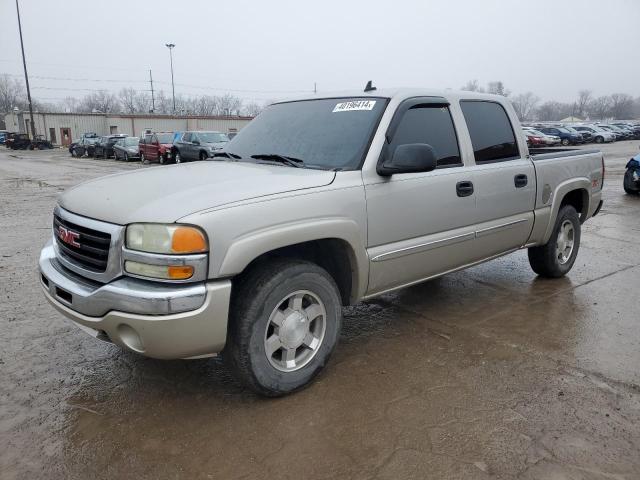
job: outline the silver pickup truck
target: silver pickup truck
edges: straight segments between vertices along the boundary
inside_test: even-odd
[[[541,276],[562,277],[572,268],[579,249],[581,224],[599,212],[604,175],[603,154],[592,150],[529,151],[512,106],[504,97],[466,92],[413,90],[359,92],[273,103],[209,161],[145,169],[108,176],[76,186],[60,196],[53,218],[53,237],[42,251],[39,263],[44,294],[56,309],[92,335],[138,353],[160,359],[199,358],[221,353],[239,380],[263,395],[282,395],[307,385],[324,367],[340,336],[342,307],[526,248],[532,269]]]

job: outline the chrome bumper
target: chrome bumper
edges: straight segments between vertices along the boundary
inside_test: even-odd
[[[55,308],[89,333],[98,338],[111,341],[136,352],[155,358],[186,358],[219,353],[225,345],[231,286],[230,280],[191,284],[171,285],[130,278],[121,278],[106,284],[102,284],[85,279],[67,270],[57,261],[51,241],[42,251],[39,262],[42,286],[46,297]]]

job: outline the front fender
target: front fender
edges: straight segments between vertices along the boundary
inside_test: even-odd
[[[352,297],[361,298],[366,290],[369,264],[360,227],[356,221],[346,218],[316,218],[311,221],[297,222],[276,225],[246,234],[237,238],[227,250],[221,263],[217,276],[224,277],[231,277],[240,273],[254,260],[264,254],[277,249],[306,242],[327,239],[337,239],[346,242],[350,249],[349,255],[353,262]]]

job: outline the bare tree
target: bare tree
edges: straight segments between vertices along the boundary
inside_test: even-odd
[[[602,96],[596,98],[589,104],[588,111],[590,117],[600,120],[607,118],[610,114],[612,102],[611,97],[606,96]]]
[[[61,106],[61,110],[64,112],[75,112],[79,111],[79,106],[80,102],[77,98],[68,96],[69,97],[66,97],[60,102]]]
[[[243,113],[244,115],[254,117],[258,115],[264,108],[264,106],[259,104],[255,102],[250,102],[252,103],[245,104],[243,107]]]
[[[100,90],[100,91],[87,95],[80,101],[79,108],[81,112],[92,112],[96,111],[104,113],[114,112],[119,106],[118,99],[114,94],[104,90]]]
[[[138,92],[135,98],[134,105],[135,103],[135,111],[139,113],[149,113],[152,108],[152,103],[151,96],[146,92]]]
[[[632,117],[633,107],[634,101],[632,96],[627,94],[621,93],[615,93],[611,95],[611,101],[610,114],[616,119],[628,119]]]
[[[202,95],[194,100],[194,113],[201,115],[207,116],[214,115],[219,109],[219,101],[218,97],[214,96],[206,95]]]
[[[242,100],[235,96],[230,94],[226,94],[219,98],[219,109],[218,114],[223,115],[232,115],[240,111],[242,107]]]
[[[531,120],[534,110],[540,99],[536,95],[531,92],[525,92],[527,93],[520,94],[512,98],[512,103],[515,110],[520,120]]]
[[[483,92],[485,91],[483,87],[481,87],[477,79],[473,79],[475,80],[469,80],[465,85],[461,87],[461,90],[465,91],[478,92]]]
[[[592,99],[592,94],[591,90],[580,90],[578,93],[578,99],[576,103],[576,115],[583,118],[586,116],[587,110],[590,103]]]
[[[136,101],[137,93],[135,89],[131,88],[124,88],[118,93],[119,102],[122,108],[125,113],[132,114],[136,113]]]
[[[26,108],[26,93],[22,82],[16,79],[12,79],[9,75],[4,74],[0,76],[0,112],[5,113],[12,111],[15,106],[21,109]]]
[[[156,113],[166,114],[171,113],[172,108],[171,99],[166,96],[163,90],[160,90],[156,95],[155,102],[156,110],[155,108]]]
[[[506,89],[502,81],[492,81],[487,84],[487,92],[491,94],[495,94],[507,97],[511,92]]]

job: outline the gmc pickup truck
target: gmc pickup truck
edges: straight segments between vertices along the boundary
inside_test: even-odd
[[[604,175],[603,154],[593,150],[559,150],[529,151],[511,104],[503,97],[469,92],[396,90],[356,92],[273,103],[209,161],[152,168],[108,176],[81,184],[62,194],[53,213],[53,237],[42,251],[39,263],[44,294],[57,310],[93,336],[147,356],[162,359],[198,358],[221,354],[239,380],[262,395],[284,395],[308,384],[325,366],[340,336],[342,307],[526,248],[531,268],[540,276],[558,278],[570,272],[579,251],[581,224],[599,212]]]

